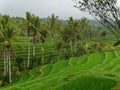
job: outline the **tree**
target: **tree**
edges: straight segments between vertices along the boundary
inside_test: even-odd
[[[87,18],[83,18],[80,20],[81,28],[82,29],[84,36],[84,40],[86,38],[87,39],[91,39],[91,33],[92,27],[88,19]]]
[[[103,25],[109,29],[116,37],[116,38],[120,39],[120,28],[119,30],[120,26],[120,9],[117,5],[117,0],[73,0],[76,2],[75,7],[79,8],[81,11],[86,11],[90,13],[88,14],[90,14]],[[116,43],[114,44],[116,45],[120,43],[120,40]]]
[[[74,34],[71,30],[67,24],[61,32],[61,34],[60,34],[64,43],[65,53],[65,59],[69,59],[69,44],[71,40],[71,39],[74,35]]]
[[[48,23],[50,31],[51,41],[51,56],[53,52],[53,46],[54,40],[54,36],[56,33],[56,26],[57,28],[56,24],[58,20],[58,16],[55,16],[53,13],[52,15],[48,17]]]
[[[12,53],[15,57],[15,51],[12,47],[11,41],[16,34],[16,33],[15,29],[14,31],[15,27],[11,25],[10,18],[9,16],[5,15],[4,15],[2,20],[1,23],[1,28],[0,26],[1,30],[1,37],[0,37],[2,40],[3,44],[3,48],[2,52],[4,53],[4,76],[7,76],[8,72],[9,74],[8,78],[9,76],[9,81],[11,84],[12,80],[11,67],[11,54],[10,54],[12,50]]]
[[[32,28],[31,26],[32,30],[33,31],[31,31],[33,35],[33,57],[31,58],[33,58],[31,62],[32,62],[31,68],[32,67],[33,67],[34,62],[36,58],[35,52],[36,54],[36,45],[39,41],[40,39],[39,35],[40,37],[40,33],[38,32],[40,32],[41,20],[38,16],[32,15],[31,20],[32,18],[31,24],[32,22]]]
[[[74,20],[73,17],[69,17],[68,24],[68,26],[70,30],[73,34],[72,38],[71,36],[71,40],[70,44],[72,45],[70,45],[72,53],[74,51],[74,56],[78,55],[77,54],[77,45],[76,47],[77,43],[77,37],[79,34],[81,29],[80,28],[80,22],[78,20]],[[73,51],[72,48],[74,45],[74,49]]]
[[[52,15],[48,17],[49,22],[48,20],[49,25],[49,29],[51,30],[50,34],[52,38],[56,32],[55,28],[56,30],[56,24],[58,20],[58,16],[55,16],[53,13]]]
[[[41,51],[42,54],[41,59],[41,63],[43,66],[44,62],[44,54],[45,52],[44,47],[44,43],[48,35],[47,27],[47,23],[43,23],[40,28],[39,34],[40,32],[41,36],[40,34],[40,40],[42,44]]]
[[[30,12],[26,12],[26,20],[27,24],[26,22],[27,27],[27,31],[28,41],[28,54],[27,67],[28,69],[30,66],[30,33],[32,29],[32,22],[31,24],[32,20],[32,14],[31,16]]]
[[[33,35],[33,57],[35,57],[35,48],[36,44],[39,40],[39,32],[41,21],[39,17],[37,16],[33,16],[35,17],[32,17],[33,31],[32,29]]]
[[[105,37],[107,34],[106,30],[105,32],[104,30],[102,33],[101,31],[101,36]]]
[[[86,50],[87,51],[88,44],[87,44],[90,39],[91,39],[92,35],[91,36],[92,32],[92,27],[88,19],[87,18],[83,18],[80,20],[81,28],[81,38],[82,48],[83,46]]]

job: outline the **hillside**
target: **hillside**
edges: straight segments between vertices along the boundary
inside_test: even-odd
[[[29,90],[27,89],[34,90],[81,90],[79,89],[86,90],[110,90],[116,85],[120,78],[120,72],[119,74],[120,68],[120,51],[112,51],[114,52],[96,53],[90,55],[74,58],[69,59],[71,60],[63,60],[53,64],[49,64],[42,67],[37,67],[33,69],[30,71],[26,71],[22,73],[21,72],[21,77],[19,81],[3,88],[0,88],[0,90]]]

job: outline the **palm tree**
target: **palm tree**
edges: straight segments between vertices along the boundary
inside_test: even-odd
[[[33,58],[35,55],[35,48],[36,44],[39,40],[39,32],[41,21],[39,17],[38,16],[36,17],[34,16],[32,20],[33,28],[33,32],[32,30],[33,34]]]
[[[66,57],[65,55],[65,59],[69,59],[69,45],[68,44],[70,43],[71,39],[73,36],[73,31],[72,33],[71,28],[70,30],[68,25],[64,26],[66,27],[61,31],[61,36],[64,43],[65,53]]]
[[[41,25],[39,33],[42,34],[40,36],[40,40],[42,44],[41,51],[42,54],[41,59],[41,63],[43,66],[44,62],[44,51],[45,53],[44,47],[44,43],[48,35],[47,26],[47,24],[45,23]]]
[[[56,32],[55,28],[56,30],[56,24],[58,20],[58,16],[55,16],[53,13],[50,18],[50,16],[48,17],[49,23],[48,21],[49,25],[49,29],[52,31],[50,32],[52,39],[53,37]]]
[[[6,26],[8,26],[10,18],[9,16],[5,15],[4,15],[1,21],[1,38],[3,43],[5,38],[3,37],[6,35],[3,35],[3,31],[7,30],[6,29]],[[6,53],[5,49],[3,50],[4,54],[4,76],[6,76],[8,72],[8,59],[6,59],[7,57],[6,58]]]
[[[83,43],[86,43],[84,44],[84,45],[87,50],[87,43],[86,42],[89,40],[90,40],[92,27],[90,24],[90,23],[87,18],[82,18],[80,21],[81,28],[82,30],[81,31],[83,35],[83,40],[82,38]]]
[[[51,31],[50,30],[51,42],[51,55],[53,52],[53,47],[54,39],[54,35],[56,32],[56,24],[58,20],[58,16],[55,16],[53,13],[50,18],[50,16],[48,17],[49,23],[48,21],[49,26],[49,28]]]
[[[32,29],[33,26],[31,22],[32,22],[32,14],[31,16],[30,12],[26,12],[26,18],[27,26],[27,30],[28,42],[28,54],[27,67],[28,69],[30,66],[30,33]]]
[[[69,31],[70,31],[74,34],[71,36],[70,42],[68,43],[70,43],[71,53],[74,51],[73,48],[75,42],[76,44],[75,39],[74,32],[75,34],[74,29],[74,21],[73,17],[69,17],[68,23]]]
[[[32,15],[32,23],[31,21],[32,24],[32,28],[31,26],[32,30],[33,31],[31,31],[33,35],[33,59],[37,58],[36,57],[35,55],[36,51],[36,45],[38,41],[39,43],[39,37],[40,39],[39,35],[40,36],[39,30],[40,32],[41,21],[39,17],[34,15]],[[33,60],[32,62],[32,68],[33,66]]]
[[[78,20],[75,20],[73,24],[74,37],[74,41],[75,53],[75,57],[77,54],[77,42],[79,41],[77,37],[78,37],[81,30],[80,24]]]
[[[6,77],[9,71],[9,75],[8,78],[9,76],[9,80],[10,84],[12,81],[11,66],[11,57],[10,59],[11,55],[10,54],[12,47],[11,41],[14,36],[15,36],[16,32],[15,30],[14,32],[14,26],[13,28],[10,24],[10,17],[5,15],[4,17],[3,15],[3,19],[1,23],[1,32],[2,36],[1,37],[3,41],[3,45],[4,49],[3,47],[4,51],[3,49],[4,55],[4,74]],[[13,52],[15,51],[13,50],[12,50]]]
[[[74,56],[78,55],[77,54],[77,42],[78,42],[77,38],[79,35],[81,28],[80,30],[80,25],[79,20],[74,20],[73,17],[69,17],[68,24],[69,29],[73,34],[71,37],[70,43],[71,51],[72,52],[74,52]],[[74,48],[74,49],[73,50],[73,48]]]

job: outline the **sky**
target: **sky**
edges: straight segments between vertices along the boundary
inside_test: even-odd
[[[84,12],[84,13],[82,12],[78,9],[74,7],[72,6],[74,6],[74,2],[71,0],[0,0],[0,13],[4,14],[8,14],[8,15],[16,17],[16,16],[21,17],[25,17],[25,12],[29,11],[30,12],[40,17],[41,18],[46,18],[52,14],[53,13],[57,16],[59,16],[59,19],[67,19],[71,16],[72,16],[76,19],[80,19],[82,17],[86,17],[90,19],[93,19],[92,16],[91,17],[88,13]],[[120,1],[120,0],[117,0],[119,1]]]

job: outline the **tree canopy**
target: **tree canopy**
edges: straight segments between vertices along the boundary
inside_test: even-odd
[[[73,0],[77,3],[75,3],[75,7],[79,8],[81,11],[86,11],[90,13],[88,14],[90,14],[103,25],[109,29],[118,39],[120,39],[119,35],[120,37],[120,7],[117,6],[117,0]]]

